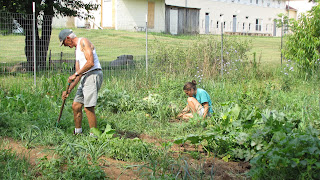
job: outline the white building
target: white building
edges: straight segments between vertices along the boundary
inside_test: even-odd
[[[186,11],[191,9],[199,11],[198,32],[201,34],[219,34],[221,31],[221,26],[223,23],[224,33],[239,34],[245,33],[258,35],[281,36],[281,29],[276,27],[275,20],[279,18],[278,14],[282,13],[284,14],[288,13],[286,6],[286,0],[97,0],[96,2],[101,5],[99,9],[93,13],[95,17],[93,20],[87,21],[76,18],[68,18],[67,22],[63,18],[58,24],[55,18],[54,22],[54,26],[75,27],[100,28],[109,28],[118,30],[141,31],[145,31],[146,20],[148,20],[148,31],[157,32],[168,32],[168,26],[173,27],[172,20],[185,21],[185,18],[181,20],[175,8],[166,8],[169,7],[186,8]],[[181,29],[181,22],[176,22],[179,23]],[[165,11],[173,11],[170,13]]]
[[[184,6],[188,7],[201,8],[200,12],[199,31],[202,34],[217,34],[221,32],[221,22],[223,22],[223,27],[225,32],[234,33],[253,33],[257,34],[266,35],[279,36],[281,32],[281,28],[276,28],[276,24],[274,20],[278,18],[277,15],[281,13],[286,14],[286,0],[166,0],[166,3],[172,5]]]
[[[96,2],[101,5],[97,11],[93,12],[95,18],[91,20],[82,20],[78,18],[55,18],[53,23],[54,27],[78,27],[95,28],[114,29],[119,30],[140,31],[144,31],[146,24],[146,20],[148,20],[148,31],[159,32],[164,32],[165,28],[165,0],[100,0]]]

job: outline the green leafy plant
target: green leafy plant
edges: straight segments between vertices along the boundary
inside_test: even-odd
[[[29,131],[24,133],[19,133],[19,135],[22,141],[27,141],[25,142],[25,146],[27,149],[31,148],[31,142],[35,140],[37,138],[41,136],[41,131],[39,127],[35,126],[31,126],[29,129]]]
[[[305,132],[293,132],[285,136],[278,136],[277,140],[274,140],[272,145],[267,150],[259,152],[258,153],[257,157],[253,158],[250,162],[253,166],[248,174],[255,179],[273,179],[275,176],[281,179],[285,179],[289,177],[294,177],[294,179],[320,179],[320,160],[319,162],[320,154],[320,141],[318,137],[319,134],[312,128]]]
[[[284,113],[279,113],[276,111],[272,111],[266,110],[262,113],[255,109],[251,110],[241,108],[238,104],[234,105],[232,104],[226,107],[225,112],[221,113],[219,121],[218,121],[206,131],[201,134],[190,134],[184,137],[178,138],[173,142],[177,144],[182,144],[189,140],[193,144],[197,144],[205,140],[208,142],[205,148],[209,151],[211,151],[227,161],[238,159],[248,161],[255,157],[258,152],[269,149],[274,142],[282,137],[286,137],[288,133],[290,133],[297,127],[299,122],[287,118]]]
[[[27,158],[19,156],[10,150],[6,149],[1,149],[0,152],[0,179],[35,179],[36,177],[36,173],[32,168],[32,167],[29,163]]]
[[[319,52],[320,42],[319,38],[320,34],[320,26],[318,22],[320,15],[320,10],[319,5],[313,7],[311,11],[301,15],[298,21],[292,21],[290,25],[292,33],[288,34],[286,37],[287,39],[285,45],[284,54],[286,59],[296,62],[298,69],[300,72],[312,74],[318,71],[319,67]]]
[[[88,162],[86,158],[86,156],[80,156],[79,158],[73,159],[61,158],[48,160],[47,157],[41,158],[38,167],[42,175],[42,178],[49,179],[105,179],[106,175],[102,169],[97,165],[93,165]]]

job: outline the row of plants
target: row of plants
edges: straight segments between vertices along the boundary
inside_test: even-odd
[[[319,174],[320,166],[319,156],[320,154],[320,148],[319,131],[313,127],[311,122],[290,118],[282,112],[272,111],[267,109],[262,111],[254,107],[241,107],[237,104],[227,105],[223,112],[207,121],[209,125],[203,133],[199,134],[190,134],[184,137],[178,138],[173,142],[178,144],[182,144],[188,141],[197,145],[202,144],[209,153],[213,153],[226,161],[250,161],[252,168],[248,174],[255,179],[281,177],[281,179],[286,179],[294,174],[294,177],[300,179],[316,179],[320,178]]]

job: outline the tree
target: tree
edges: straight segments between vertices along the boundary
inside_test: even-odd
[[[312,74],[318,71],[320,66],[319,54],[320,46],[320,6],[319,4],[315,6],[307,13],[301,15],[297,21],[292,21],[290,24],[292,34],[286,36],[287,40],[285,44],[285,48],[284,51],[286,59],[294,61],[297,65],[299,72],[306,72]]]
[[[0,0],[0,10],[5,12],[14,13],[18,13],[20,17],[15,20],[21,25],[24,30],[25,36],[25,53],[30,69],[27,70],[32,70],[33,60],[33,38],[32,34],[33,24],[33,18],[30,18],[33,13],[33,1],[36,5],[35,12],[36,20],[35,18],[36,24],[41,24],[42,29],[39,29],[37,25],[35,30],[36,52],[36,67],[41,68],[46,67],[46,59],[52,31],[52,23],[53,17],[60,15],[64,17],[66,16],[70,16],[85,18],[93,18],[89,13],[93,10],[95,10],[100,6],[93,3],[85,3],[80,0]],[[87,15],[84,17],[80,12],[80,10],[85,10]]]

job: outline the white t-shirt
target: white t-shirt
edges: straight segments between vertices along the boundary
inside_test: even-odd
[[[81,48],[80,42],[82,38],[79,38],[78,41],[76,48],[76,61],[78,61],[80,66],[80,69],[85,65],[87,61],[85,57],[84,52],[82,52],[80,46]],[[93,70],[97,69],[101,69],[101,67],[98,57],[96,53],[96,51],[94,48],[93,52],[94,62],[94,66],[86,72],[84,74]]]

